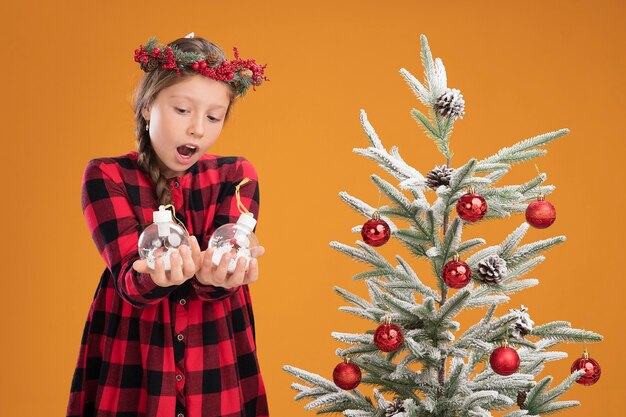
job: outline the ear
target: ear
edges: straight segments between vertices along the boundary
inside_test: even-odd
[[[142,109],[142,114],[143,118],[147,121],[149,121],[150,117],[150,114],[151,106],[147,106]]]

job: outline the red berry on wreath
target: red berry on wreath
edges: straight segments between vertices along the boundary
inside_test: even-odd
[[[470,281],[472,277],[472,272],[467,263],[460,261],[459,256],[455,255],[452,260],[445,265],[442,271],[442,278],[448,287],[458,289],[465,287]]]
[[[386,323],[379,325],[374,334],[374,343],[377,347],[379,349],[384,352],[393,352],[397,350],[402,346],[404,339],[403,333],[399,326],[392,324],[389,315],[384,322]]]
[[[520,359],[516,350],[512,348],[508,347],[508,343],[505,339],[502,344],[502,346],[495,349],[491,354],[489,359],[491,367],[497,374],[505,376],[511,375],[517,371],[520,365]]]
[[[374,211],[372,218],[364,224],[361,230],[361,235],[365,243],[371,246],[378,247],[384,245],[389,239],[391,235],[390,227],[384,220],[380,219],[380,215],[378,211]]]
[[[356,365],[349,362],[349,358],[347,356],[346,359],[335,367],[333,373],[333,380],[336,385],[340,388],[346,390],[350,390],[356,388],[359,384],[361,380],[361,372],[360,368]]]
[[[469,192],[460,197],[456,206],[457,213],[465,222],[475,222],[483,218],[487,211],[487,204],[484,198],[480,194],[476,194],[472,186],[469,191]]]
[[[549,202],[544,200],[544,196],[540,193],[536,201],[531,202],[526,209],[525,215],[526,217],[526,221],[532,226],[539,229],[543,229],[552,225],[556,218],[556,211],[554,206]]]
[[[577,379],[576,382],[585,386],[589,386],[594,384],[600,379],[601,373],[601,369],[599,363],[595,360],[589,357],[587,350],[585,349],[584,353],[582,358],[576,359],[572,365],[571,369],[571,373],[580,370],[584,370],[585,372],[582,376]]]

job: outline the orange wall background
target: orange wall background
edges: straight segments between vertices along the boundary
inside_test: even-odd
[[[536,324],[561,319],[605,335],[605,342],[589,346],[591,355],[602,364],[603,378],[593,387],[575,386],[564,398],[581,400],[582,407],[563,413],[570,416],[620,416],[624,394],[624,268],[620,266],[624,233],[624,144],[626,7],[622,1],[460,1],[452,2],[347,0],[236,2],[195,1],[177,2],[36,2],[29,0],[0,5],[2,44],[2,147],[0,168],[3,180],[0,280],[2,342],[0,346],[0,414],[29,417],[64,413],[84,323],[103,265],[87,230],[80,207],[81,174],[89,158],[122,154],[134,148],[131,94],[141,74],[132,51],[154,34],[164,43],[192,31],[221,45],[231,57],[230,46],[237,45],[243,57],[253,57],[265,64],[271,81],[241,100],[212,153],[244,155],[256,165],[260,178],[262,200],[258,236],[268,250],[261,262],[261,280],[252,287],[260,358],[273,416],[312,416],[293,400],[292,378],[280,369],[287,363],[330,377],[340,344],[330,337],[330,331],[358,332],[373,326],[337,310],[344,303],[332,290],[334,284],[364,295],[364,285],[350,278],[366,268],[329,249],[331,239],[351,244],[358,238],[349,229],[364,222],[337,197],[342,189],[376,206],[379,196],[368,174],[387,175],[373,163],[352,153],[352,148],[368,146],[357,115],[363,107],[387,148],[397,144],[406,160],[424,173],[443,160],[409,115],[411,107],[422,108],[397,71],[403,66],[422,79],[419,57],[419,33],[427,34],[434,55],[442,58],[448,73],[448,86],[461,89],[466,101],[466,117],[457,123],[452,139],[455,167],[472,157],[482,158],[523,138],[568,126],[572,133],[548,146],[549,154],[536,162],[558,188],[550,198],[558,210],[558,221],[547,231],[530,230],[525,242],[564,233],[568,242],[550,251],[546,261],[532,272],[542,284],[515,296],[498,314],[526,304]],[[521,215],[476,226],[470,233],[497,243],[524,220]],[[559,381],[568,375],[571,362],[582,353],[581,345],[561,345],[571,357],[550,365],[547,371]],[[535,173],[534,163],[517,166],[503,182],[520,183]],[[396,241],[382,248],[385,255],[409,255]],[[429,269],[421,268],[421,278],[434,285]],[[480,312],[465,316],[464,327]]]

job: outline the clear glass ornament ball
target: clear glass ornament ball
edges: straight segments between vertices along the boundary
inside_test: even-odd
[[[214,265],[219,265],[222,257],[225,253],[230,253],[232,257],[228,266],[228,272],[232,273],[235,269],[238,261],[241,258],[246,259],[246,269],[251,258],[257,258],[259,243],[255,234],[248,228],[240,224],[230,223],[222,226],[215,230],[210,239],[208,244],[208,248],[213,248],[214,250],[212,261]]]
[[[151,269],[155,269],[155,261],[159,258],[163,258],[164,267],[166,271],[171,269],[170,256],[171,252],[177,249],[183,245],[189,246],[189,238],[185,230],[175,223],[161,224],[153,223],[146,228],[141,234],[138,241],[138,249],[140,258],[145,260],[147,264]]]

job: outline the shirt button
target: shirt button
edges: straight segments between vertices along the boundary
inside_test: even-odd
[[[176,179],[173,183],[173,184],[175,188],[179,188],[180,185],[178,181]]]
[[[183,377],[182,375],[178,374],[176,376],[176,381],[180,382],[181,380],[182,382]]]
[[[183,341],[184,337],[183,334],[178,334],[177,336],[177,340],[179,341]]]
[[[177,413],[177,417],[184,417],[184,414],[183,413],[179,413],[178,415]]]
[[[186,303],[186,299],[182,298],[184,299],[181,299],[179,300],[179,304],[184,306]]]

